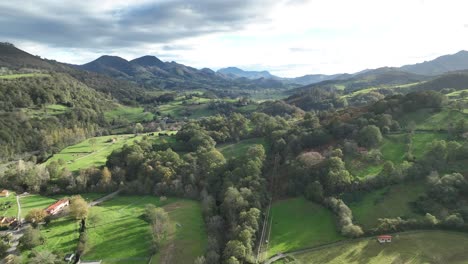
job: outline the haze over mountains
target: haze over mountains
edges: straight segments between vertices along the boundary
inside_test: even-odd
[[[191,80],[201,84],[208,82],[215,82],[241,80],[245,83],[249,80],[270,79],[267,83],[276,87],[281,87],[281,83],[285,84],[308,85],[325,81],[334,80],[342,80],[359,76],[366,73],[371,74],[385,73],[388,77],[394,77],[396,76],[388,76],[389,72],[394,71],[394,75],[400,75],[404,78],[410,74],[421,75],[415,79],[425,79],[421,76],[434,76],[453,71],[468,69],[468,51],[461,51],[454,54],[441,56],[433,60],[411,65],[407,65],[397,68],[392,68],[384,67],[379,69],[369,70],[364,70],[358,73],[325,75],[326,74],[313,74],[292,78],[283,78],[272,74],[268,71],[248,71],[235,67],[230,67],[219,69],[216,72],[208,68],[198,69],[174,62],[164,62],[154,56],[145,56],[129,61],[119,57],[106,55],[86,64],[76,66],[78,68],[103,74],[118,78],[131,80],[147,84],[158,84],[164,87],[171,87]],[[167,79],[172,79],[179,81],[171,83],[167,83]]]
[[[199,88],[218,89],[287,89],[302,86],[307,86],[300,89],[318,86],[326,86],[352,83],[352,89],[358,89],[362,87],[382,84],[395,85],[427,80],[441,74],[468,69],[468,51],[461,51],[455,54],[442,56],[433,60],[411,65],[405,65],[398,68],[386,67],[349,74],[336,74],[332,75],[314,74],[293,78],[283,78],[274,75],[267,71],[247,71],[234,67],[223,68],[216,71],[206,68],[198,69],[175,62],[164,62],[156,57],[148,55],[128,61],[120,57],[104,55],[93,61],[82,65],[70,65],[74,68],[105,75],[121,80],[130,81],[146,87],[154,87],[172,89],[195,89]],[[76,73],[68,65],[54,61],[44,60],[21,50],[9,44],[1,44],[0,49],[0,65],[4,67],[23,68],[27,67],[54,70],[60,69]]]

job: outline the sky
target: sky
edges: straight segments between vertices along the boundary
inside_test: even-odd
[[[91,61],[102,55],[116,55],[129,60],[146,55],[154,55],[165,61],[174,61],[198,68],[207,67],[216,70],[223,67],[235,66],[247,70],[265,70],[282,77],[293,77],[311,74],[353,73],[364,69],[411,64],[468,49],[468,1],[399,0],[238,0],[97,0],[75,1],[51,0],[0,1],[0,41],[7,41],[28,52],[46,58],[68,63],[81,64]]]

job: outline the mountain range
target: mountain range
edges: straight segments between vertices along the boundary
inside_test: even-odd
[[[262,77],[254,79],[242,77],[236,78],[217,72],[207,68],[198,69],[175,62],[164,62],[154,56],[145,56],[128,61],[120,57],[104,55],[93,61],[82,65],[74,65],[75,68],[107,75],[114,78],[121,79],[133,82],[148,88],[171,89],[202,89],[217,90],[221,89],[238,90],[246,90],[267,88],[282,89],[291,88],[288,84],[272,78],[266,78]]]
[[[463,51],[450,55],[444,55],[433,60],[411,65],[406,65],[398,68],[392,67],[386,67],[370,70],[364,70],[359,73],[326,75],[320,74],[309,75],[293,78],[282,78],[265,71],[247,71],[234,67],[220,69],[216,72],[208,68],[198,69],[175,62],[164,62],[156,57],[148,55],[128,61],[120,57],[104,55],[93,61],[82,65],[74,65],[43,59],[23,51],[8,43],[1,43],[0,48],[0,66],[11,68],[38,68],[43,70],[64,71],[85,82],[97,78],[101,80],[107,78],[106,82],[119,82],[120,86],[139,88],[154,89],[190,90],[197,89],[220,90],[238,90],[249,91],[261,89],[274,89],[287,90],[293,88],[301,90],[317,87],[339,87],[350,91],[372,86],[387,85],[400,85],[428,80],[444,73],[468,69],[468,51]]]

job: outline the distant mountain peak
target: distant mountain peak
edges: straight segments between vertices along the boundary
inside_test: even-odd
[[[138,64],[138,65],[146,67],[151,67],[155,66],[161,68],[165,66],[165,63],[155,56],[151,55],[146,55],[141,57],[130,61],[132,63]]]
[[[226,67],[228,68],[223,68],[218,70],[217,72],[225,75],[240,78],[245,77],[243,78],[254,79],[264,78],[267,79],[279,79],[279,77],[273,75],[269,72],[264,70],[262,71],[246,71],[241,69],[237,67]]]

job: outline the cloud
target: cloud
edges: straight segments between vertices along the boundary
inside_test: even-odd
[[[101,48],[105,47],[110,48],[137,46],[148,43],[159,44],[166,43],[175,40],[222,32],[229,32],[242,29],[246,25],[252,22],[262,20],[260,13],[264,11],[262,7],[270,5],[272,1],[264,0],[257,1],[253,0],[227,1],[210,0],[198,1],[185,1],[179,0],[147,2],[123,7],[119,4],[115,5],[110,4],[107,8],[95,10],[95,8],[100,6],[100,1],[88,1],[78,4],[71,2],[61,4],[57,1],[42,1],[36,1],[35,6],[23,7],[12,1],[5,1],[0,4],[0,23],[5,26],[0,27],[0,35],[5,38],[14,40],[33,41],[58,47]]]
[[[270,70],[273,74],[290,77],[308,74],[325,73],[354,72],[368,68],[416,63],[468,48],[468,41],[466,12],[468,3],[462,0],[446,2],[434,0],[404,0],[384,1],[362,0],[349,1],[341,0],[126,0],[90,0],[84,1],[37,0],[33,1],[0,1],[0,41],[10,41],[29,52],[48,58],[71,63],[84,63],[104,54],[120,56],[128,60],[145,55],[153,55],[199,68],[208,67],[215,69],[230,66],[245,67],[252,70]]]

